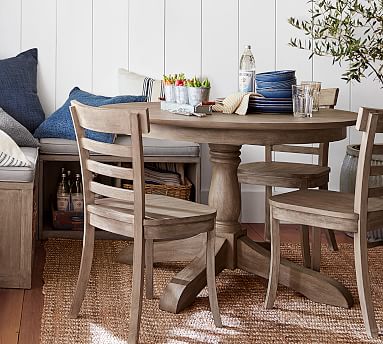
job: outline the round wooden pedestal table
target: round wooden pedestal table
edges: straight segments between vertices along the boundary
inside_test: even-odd
[[[133,109],[149,108],[151,129],[149,137],[204,143],[209,143],[210,159],[212,166],[212,176],[209,194],[209,205],[217,209],[216,230],[216,269],[217,273],[227,268],[232,269],[239,268],[268,279],[270,251],[267,243],[255,242],[251,240],[242,232],[239,220],[241,205],[241,197],[237,174],[237,169],[240,162],[240,149],[243,144],[267,145],[274,144],[297,144],[338,141],[346,137],[347,127],[355,124],[357,113],[331,109],[322,109],[314,114],[313,118],[295,118],[291,115],[283,114],[249,114],[245,116],[226,114],[215,114],[204,117],[184,116],[160,110],[160,103],[132,103],[124,106]],[[167,311],[177,313],[192,303],[197,295],[206,286],[205,258],[201,253],[201,238],[188,239],[183,245],[178,242],[157,243],[154,249],[154,261],[178,261],[193,260],[171,280],[160,299],[160,308]],[[343,307],[350,307],[353,302],[350,292],[341,284],[332,278],[286,260],[281,259],[280,282],[304,295],[313,301]],[[131,253],[126,251],[121,253],[119,260],[126,263],[131,263]]]

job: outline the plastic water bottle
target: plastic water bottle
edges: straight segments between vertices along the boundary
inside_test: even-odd
[[[243,53],[240,60],[239,81],[239,92],[255,92],[255,74],[256,68],[255,63],[255,59],[251,51],[251,45],[246,45]]]

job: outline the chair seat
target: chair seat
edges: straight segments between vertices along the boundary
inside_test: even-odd
[[[238,178],[240,183],[246,183],[258,185],[299,188],[303,187],[311,188],[326,185],[329,179],[330,168],[316,165],[300,163],[282,162],[257,162],[240,164],[238,171]]]
[[[145,217],[144,221],[145,233],[145,238],[158,239],[164,239],[176,236],[179,238],[185,238],[193,236],[206,231],[205,222],[213,229],[210,222],[215,221],[216,210],[206,205],[183,200],[177,198],[160,195],[150,194],[145,194]],[[103,198],[98,200],[93,204],[88,205],[87,209],[90,213],[104,218],[108,218],[128,224],[132,224],[134,216],[133,212],[134,208],[133,202],[123,201],[111,198]],[[124,235],[129,235],[128,231]],[[171,227],[175,227],[172,231]],[[133,232],[129,234],[133,236]]]
[[[354,195],[355,194],[324,190],[300,190],[272,196],[269,201],[270,205],[292,211],[309,214],[321,215],[326,217],[347,219],[357,222],[359,217],[357,213],[354,212]],[[369,231],[374,225],[378,220],[381,226],[383,223],[383,198],[370,198],[368,205],[368,213]]]

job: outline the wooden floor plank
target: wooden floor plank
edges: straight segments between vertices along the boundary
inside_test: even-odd
[[[19,340],[19,344],[40,344],[40,329],[43,306],[43,296],[42,292],[43,280],[43,270],[45,262],[45,251],[42,243],[36,243],[35,255],[32,279],[32,288],[25,291],[22,315],[21,320]]]
[[[18,344],[20,322],[22,311],[23,300],[24,294],[24,290],[20,289],[0,289],[0,344]]]

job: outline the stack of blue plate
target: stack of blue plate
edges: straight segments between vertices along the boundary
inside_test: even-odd
[[[283,70],[281,71],[275,71],[256,74],[257,93],[262,95],[266,98],[255,98],[251,97],[249,104],[249,110],[257,112],[279,112],[292,113],[292,88],[291,86],[296,84],[295,70]]]
[[[264,98],[254,97],[250,96],[248,110],[249,112],[253,112],[276,113],[292,113],[293,108],[292,107],[292,98]]]

